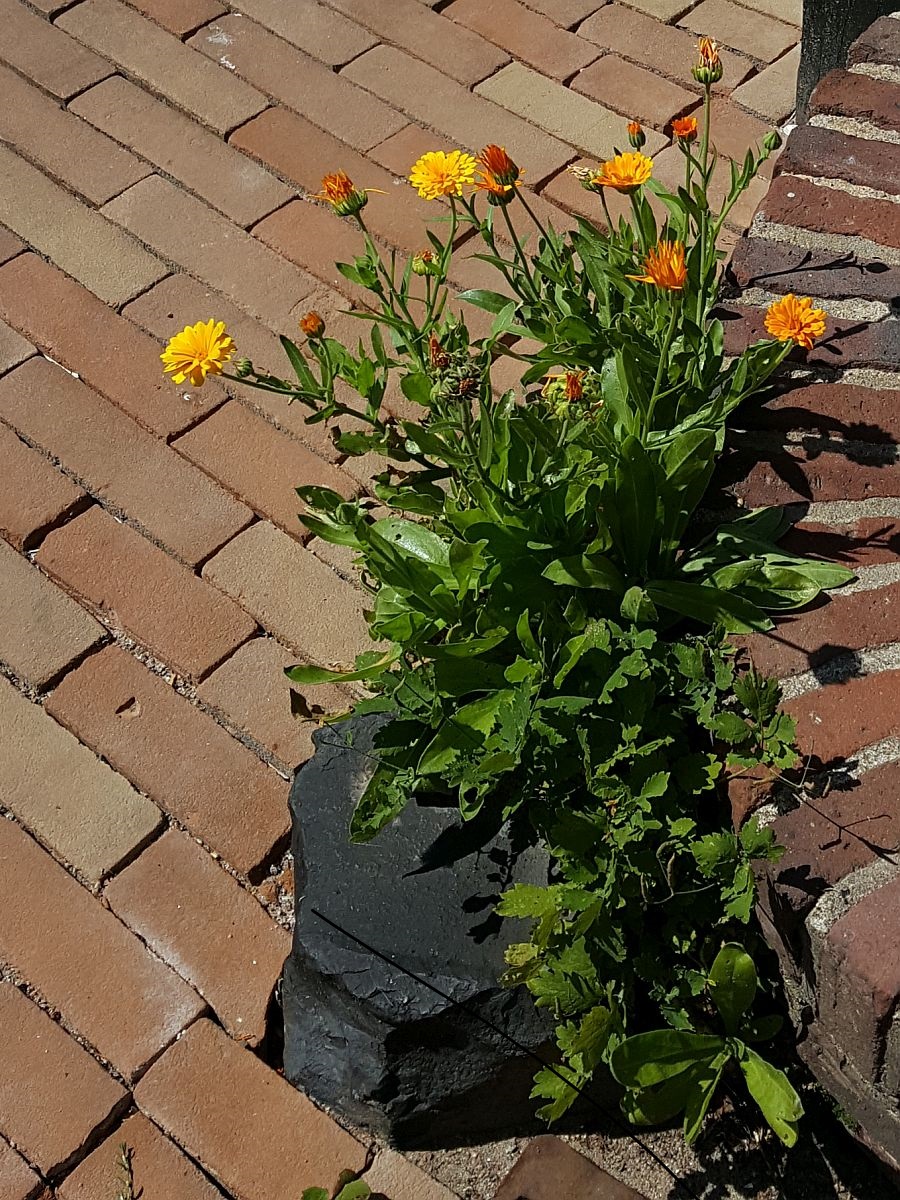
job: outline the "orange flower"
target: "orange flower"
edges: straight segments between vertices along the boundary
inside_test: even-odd
[[[638,152],[627,152],[616,155],[612,160],[605,161],[597,171],[590,176],[590,184],[593,188],[608,187],[627,194],[635,191],[650,179],[653,164],[651,159]]]
[[[582,370],[580,371],[567,371],[565,374],[565,399],[568,401],[580,400],[583,395],[583,380],[586,372]]]
[[[681,142],[686,144],[696,140],[698,133],[698,121],[694,116],[674,119],[671,124],[674,136]]]
[[[325,331],[325,322],[316,310],[312,310],[299,320],[299,328],[309,339],[316,339],[322,337]]]
[[[646,136],[640,122],[635,120],[628,124],[627,129],[629,142],[634,149],[641,150],[646,141]]]
[[[368,201],[368,193],[379,189],[358,189],[342,169],[325,176],[322,181],[322,192],[315,197],[329,203],[339,216],[348,216],[358,214]]]
[[[446,367],[450,362],[450,356],[443,348],[438,338],[433,333],[429,339],[429,358],[430,366],[435,370],[440,370]]]
[[[483,148],[477,158],[477,162],[484,172],[490,173],[499,184],[510,186],[517,185],[521,178],[520,170],[504,148],[493,144],[489,144]]]
[[[698,39],[699,61],[692,69],[693,77],[699,82],[709,85],[719,81],[723,74],[723,69],[719,55],[717,43],[711,38],[703,36]]]
[[[824,334],[826,326],[826,315],[823,310],[812,307],[812,301],[810,297],[800,298],[791,293],[772,303],[767,310],[765,318],[765,329],[778,341],[791,341],[808,350],[813,347],[814,340]]]
[[[661,240],[648,253],[644,263],[645,275],[630,275],[626,277],[641,282],[649,283],[661,288],[678,291],[683,289],[687,275],[685,260],[685,247],[681,242]]]

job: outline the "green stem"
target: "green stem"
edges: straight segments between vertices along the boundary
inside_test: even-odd
[[[706,298],[706,284],[709,229],[708,225],[709,209],[709,154],[711,119],[711,85],[707,83],[704,88],[704,106],[700,161],[703,187],[703,202],[698,230],[701,246],[700,269],[696,316],[696,323],[700,328],[705,308]]]
[[[668,364],[668,355],[674,336],[678,317],[680,310],[680,295],[676,295],[673,299],[671,315],[660,352],[660,356],[655,380],[646,415],[646,434],[648,438],[652,431],[652,421],[658,398],[663,376]]]
[[[504,204],[499,206],[502,210],[505,222],[515,249],[516,256],[520,264],[522,272],[528,284],[528,290],[535,302],[540,303],[540,295],[533,280],[528,260],[526,256],[508,212],[508,206]]]

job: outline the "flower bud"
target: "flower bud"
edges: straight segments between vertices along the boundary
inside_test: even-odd
[[[599,187],[595,186],[594,181],[597,172],[587,167],[576,165],[572,165],[567,168],[568,172],[574,176],[585,190],[592,191],[600,191]]]
[[[321,316],[314,310],[312,310],[299,320],[299,328],[311,341],[322,337],[325,331],[325,323]]]
[[[254,370],[252,361],[245,356],[235,361],[234,367],[236,375],[240,378],[246,378],[253,374]]]
[[[426,249],[414,255],[412,260],[411,269],[413,273],[418,276],[439,276],[441,273],[441,268],[433,251]]]
[[[627,125],[627,130],[629,142],[632,147],[637,150],[641,150],[646,142],[646,137],[642,125],[637,121],[632,121]]]
[[[716,42],[708,37],[700,37],[698,42],[699,54],[699,61],[692,69],[692,74],[695,80],[707,86],[718,82],[723,77],[723,70]]]
[[[783,143],[783,139],[777,130],[771,130],[763,137],[763,146],[768,155],[781,147]]]

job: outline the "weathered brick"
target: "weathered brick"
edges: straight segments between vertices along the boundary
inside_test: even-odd
[[[199,315],[208,312],[224,321],[241,354],[251,358],[259,368],[277,374],[287,374],[289,367],[283,350],[273,332],[241,311],[232,301],[183,272],[167,278],[127,306],[123,313],[148,330],[161,344]],[[299,402],[288,404],[283,396],[232,383],[230,388],[247,404],[266,415],[269,420],[311,446],[319,456],[333,462],[338,456],[325,424],[307,425],[305,419],[311,411]],[[334,292],[325,305],[321,304],[321,293],[316,293],[294,313],[315,306],[331,327],[330,312],[347,304],[343,296]]]
[[[216,0],[129,0],[130,5],[180,39],[222,14],[226,9]]]
[[[116,629],[121,630],[180,674],[193,679],[204,675],[255,631],[255,624],[240,608],[141,535],[96,506],[63,527],[48,534],[38,552],[38,563]]]
[[[462,147],[477,150],[489,139],[504,145],[526,172],[533,187],[554,173],[573,157],[573,152],[565,143],[538,130],[520,116],[479,95],[471,93],[439,71],[391,46],[381,45],[347,65],[342,74],[407,112],[416,120],[430,126]]]
[[[206,1009],[202,1000],[180,977],[148,952],[141,942],[84,888],[11,821],[0,821],[0,886],[4,915],[0,939],[0,953],[13,969],[32,984],[69,1027],[82,1036],[130,1083],[185,1027]],[[43,904],[35,905],[31,899],[37,889]]]
[[[115,870],[158,831],[162,820],[159,810],[52,719],[42,708],[21,695],[6,679],[0,678],[0,710],[3,720],[5,750],[0,770],[4,805],[50,849],[93,885]]]
[[[233,145],[274,168],[313,195],[320,189],[322,177],[340,167],[361,187],[380,189],[385,195],[372,195],[365,213],[366,224],[375,236],[395,246],[414,253],[426,243],[425,222],[434,216],[434,206],[420,199],[405,178],[401,180],[303,118],[285,108],[272,108],[235,132],[230,139]]]
[[[809,115],[835,115],[853,118],[893,132],[900,132],[900,116],[896,95],[897,85],[848,71],[836,70],[826,75],[817,85],[809,101]]]
[[[287,645],[313,661],[325,665],[351,663],[358,652],[372,648],[364,619],[361,594],[308,551],[267,522],[260,522],[235,539],[204,566],[203,575],[241,603],[267,629]],[[289,587],[283,586],[283,580],[292,580]]]
[[[289,684],[283,673],[284,668],[298,663],[298,653],[286,649],[272,638],[255,638],[247,643],[202,682],[197,691],[201,701],[231,724],[244,731],[275,755],[286,768],[294,769],[313,755],[312,733],[317,726],[313,720],[301,721],[291,713]],[[350,704],[349,693],[334,685],[325,684],[299,687],[310,707],[318,706],[325,714],[345,710]]]
[[[215,381],[207,381],[202,392],[176,388],[162,372],[160,360],[161,343],[142,333],[133,323],[118,316],[86,289],[32,253],[18,257],[0,269],[0,314],[57,362],[80,376],[87,384],[160,437],[168,437],[184,430],[200,416],[222,403],[226,395]],[[178,324],[178,330],[188,323],[187,318]]]
[[[85,0],[57,17],[57,25],[100,52],[125,70],[127,74],[222,134],[260,112],[269,103],[262,94],[234,74],[220,71],[177,38],[117,0]]]
[[[0,657],[18,678],[35,688],[43,688],[103,638],[105,632],[98,623],[5,541],[0,541]]]
[[[779,175],[774,181],[760,209],[764,218],[770,222],[825,233],[864,237],[888,247],[900,248],[900,206],[890,201],[862,198],[832,187],[822,186],[792,175]]]
[[[775,60],[799,41],[799,33],[797,29],[762,13],[750,11],[727,0],[703,0],[696,8],[692,8],[678,24],[701,35],[714,31],[717,41],[753,58],[769,62]]]
[[[796,719],[798,745],[804,754],[814,755],[827,763],[852,758],[857,752],[884,739],[897,736],[900,707],[900,670],[887,670],[875,674],[846,679],[839,684],[823,687],[786,702],[785,708]],[[850,806],[854,803],[857,788],[847,793],[837,793],[838,800],[844,794]],[[882,777],[873,771],[865,774],[862,779]],[[895,765],[889,778],[893,779],[898,769]]]
[[[26,247],[24,242],[19,238],[8,230],[0,226],[0,266],[22,252]]]
[[[489,75],[508,60],[508,56],[476,34],[449,21],[445,15],[432,13],[412,0],[392,0],[389,5],[373,4],[368,0],[328,0],[331,5],[375,32],[379,39],[400,47],[466,86],[470,86]]]
[[[816,250],[760,237],[748,237],[739,242],[732,257],[730,270],[741,287],[758,287],[781,294],[792,293],[820,297],[875,299],[887,302],[900,293],[900,267],[855,258],[851,255],[838,255],[826,249]],[[830,132],[803,126],[811,132]]]
[[[232,1038],[257,1046],[265,1036],[268,1005],[291,944],[290,934],[272,921],[259,902],[211,858],[188,834],[171,829],[140,855],[139,859],[108,884],[104,894],[113,912],[162,960],[168,963],[206,999]]]
[[[0,375],[23,362],[35,353],[35,347],[12,328],[4,322],[0,321]]]
[[[63,100],[111,74],[114,70],[110,64],[76,41],[50,22],[38,16],[18,0],[0,0],[0,20],[3,26],[2,59],[21,74],[32,80],[45,90]]]
[[[0,135],[6,143],[32,159],[43,169],[94,204],[101,204],[149,173],[150,168],[125,149],[61,108],[43,92],[27,83],[13,71],[0,67],[0,84],[6,100],[0,111]]]
[[[808,386],[783,387],[762,406],[745,405],[735,420],[739,426],[811,431],[827,436],[844,438],[855,441],[893,444],[896,438],[892,428],[900,403],[900,390],[860,387],[843,384],[816,383]]]
[[[165,1196],[167,1200],[220,1200],[221,1193],[185,1155],[154,1125],[138,1112],[129,1117],[58,1185],[56,1191],[59,1200],[96,1200],[110,1193],[110,1181],[118,1178],[118,1162],[123,1142],[131,1150],[134,1196],[148,1198]]]
[[[755,635],[748,639],[755,667],[763,673],[784,678],[814,669],[847,652],[875,647],[896,641],[900,618],[900,584],[843,595],[839,591],[824,605],[799,614],[782,616],[774,633]]]
[[[722,99],[714,102],[711,129],[711,141],[719,153],[739,164],[743,162],[748,149],[761,150],[764,137],[771,129],[771,124],[748,113],[730,100]],[[772,155],[762,164],[757,181],[761,177],[770,178],[777,160],[777,155]],[[719,186],[726,186],[725,181],[730,177],[726,163],[717,171]]]
[[[519,114],[548,132],[600,158],[611,157],[613,146],[626,140],[622,116],[518,63],[512,63],[477,87],[477,93]],[[651,154],[665,145],[666,138],[648,129],[646,153]]]
[[[833,179],[843,179],[852,184],[871,188],[900,196],[900,164],[894,144],[871,139],[855,137],[841,132],[809,125],[803,125],[794,130],[779,158],[778,174],[796,174]]]
[[[849,64],[868,63],[894,65],[900,65],[900,45],[894,18],[884,15],[871,24],[852,44],[849,51]]]
[[[296,1200],[298,1180],[320,1180],[329,1185],[340,1168],[360,1172],[366,1164],[366,1149],[276,1073],[207,1020],[197,1022],[146,1074],[134,1092],[137,1104],[237,1200]]]
[[[874,1082],[878,1075],[883,1056],[888,1026],[900,992],[900,961],[895,951],[900,935],[900,880],[893,880],[860,899],[831,927],[822,950],[818,979],[818,1017],[820,1027],[838,1040],[844,1052],[864,1078]]]
[[[70,1035],[10,983],[0,981],[0,1025],[3,1051],[0,1061],[0,1129],[44,1174],[52,1176],[75,1160],[82,1149],[126,1103],[126,1093]],[[34,881],[21,880],[24,891],[34,886]],[[15,1192],[2,1194],[14,1200]]]
[[[4,1139],[0,1138],[0,1194],[7,1200],[34,1200],[43,1189],[43,1184],[40,1178],[33,1172],[25,1161]]]
[[[53,456],[87,488],[193,567],[253,520],[251,511],[110,403],[49,360],[37,356],[0,381],[0,415],[23,436]]]
[[[24,159],[0,145],[0,170],[7,184],[0,192],[0,220],[102,299],[113,305],[121,304],[163,277],[167,272],[163,264],[128,234],[58,185]]]
[[[798,44],[787,53],[734,90],[732,94],[734,100],[774,124],[781,124],[794,112],[796,101],[797,75],[800,57],[800,48]]]
[[[614,1179],[588,1159],[557,1137],[546,1135],[532,1140],[511,1171],[502,1182],[494,1200],[519,1200],[520,1196],[527,1195],[530,1200],[552,1200],[557,1189],[580,1200],[641,1200],[640,1196],[632,1189]]]
[[[392,1149],[381,1149],[377,1153],[371,1165],[362,1177],[374,1193],[389,1195],[392,1200],[457,1200],[456,1194],[428,1175],[403,1155]]]
[[[177,440],[174,445],[179,452],[237,495],[258,514],[268,518],[298,540],[308,540],[309,532],[300,522],[297,514],[304,507],[294,491],[299,486],[320,486],[333,489],[348,497],[357,491],[354,481],[238,402],[230,401],[202,423]]]
[[[896,561],[900,553],[900,520],[888,517],[859,519],[827,525],[804,520],[791,528],[779,543],[791,552],[824,560],[843,563],[852,569]]]
[[[274,853],[282,849],[289,829],[287,802],[289,785],[207,715],[173,690],[164,680],[117,647],[110,647],[67,676],[47,703],[52,714],[239,872],[259,878]]]
[[[296,0],[288,6],[277,0],[249,0],[240,6],[242,13],[312,57],[333,67],[339,67],[378,43],[378,39],[360,25],[316,0]]]
[[[106,205],[102,212],[160,252],[230,297],[244,310],[268,323],[285,324],[292,307],[315,290],[316,284],[308,274],[283,261],[252,236],[205,204],[159,176],[150,176]]]
[[[753,452],[754,465],[733,489],[747,507],[808,501],[862,500],[875,496],[900,496],[900,466],[866,459],[853,461],[851,453],[823,452],[813,443],[807,447],[793,445],[783,450]]]
[[[789,361],[802,361],[811,365],[820,365],[833,368],[869,366],[891,370],[900,370],[900,343],[896,331],[896,321],[889,319],[868,323],[848,318],[835,318],[828,316],[825,336],[808,351],[799,348],[792,350]],[[764,328],[765,309],[729,303],[721,312],[725,322],[725,354],[736,354],[760,339],[769,337]]]
[[[217,62],[227,61],[229,70],[222,69],[222,75],[235,73],[357,149],[365,150],[400,128],[406,121],[395,109],[367,95],[346,78],[244,17],[231,14],[202,30],[191,39],[189,44]]]
[[[96,128],[138,151],[142,156],[186,186],[235,223],[246,227],[292,198],[291,189],[235,151],[209,130],[120,76],[115,76],[76,98],[69,107]]]
[[[799,27],[802,23],[802,14],[803,0],[741,0],[743,7],[755,10],[785,22]]]
[[[575,77],[570,85],[574,90],[604,104],[631,120],[638,120],[661,131],[674,118],[693,110],[699,102],[697,95],[651,71],[611,54],[605,55]],[[620,119],[618,130],[618,145],[625,146],[626,138],[622,131],[623,123]]]
[[[527,7],[553,19],[553,21],[562,27],[570,29],[597,10],[607,0],[527,0]]]
[[[697,38],[688,30],[663,24],[649,15],[618,3],[607,3],[578,27],[579,35],[594,42],[605,50],[646,65],[696,90],[698,86],[691,75],[691,68],[697,63]],[[753,65],[748,58],[723,49],[721,55],[724,73],[722,83],[716,90],[733,89],[751,73]]]
[[[467,27],[543,73],[563,81],[595,59],[598,54],[597,48],[565,30],[542,15],[534,12],[516,0],[454,0],[450,7],[442,10],[442,15]]]

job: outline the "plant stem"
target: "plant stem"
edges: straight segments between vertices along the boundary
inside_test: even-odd
[[[647,411],[646,420],[646,434],[648,438],[652,431],[652,420],[657,402],[664,373],[668,364],[668,355],[674,336],[678,317],[680,310],[680,294],[673,298],[672,308],[668,325],[660,352],[660,357],[653,389]]]
[[[522,271],[528,283],[528,289],[536,303],[540,303],[540,295],[533,281],[528,261],[508,212],[508,206],[504,204],[499,206],[502,210],[505,221],[516,252],[516,256],[519,261]]]

